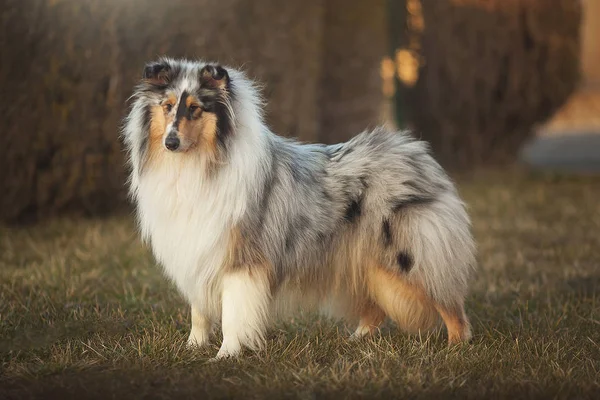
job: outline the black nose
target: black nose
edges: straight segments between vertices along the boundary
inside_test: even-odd
[[[174,135],[168,135],[166,139],[165,140],[165,147],[169,150],[173,151],[178,149],[180,145],[180,141],[178,137]]]

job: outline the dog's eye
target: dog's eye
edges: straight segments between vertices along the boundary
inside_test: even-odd
[[[192,113],[196,112],[199,108],[199,106],[195,105],[190,105],[189,109],[190,113]]]
[[[166,103],[164,106],[166,111],[169,112],[172,110],[172,104],[170,103]]]

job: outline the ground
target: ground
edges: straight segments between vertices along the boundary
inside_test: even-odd
[[[0,227],[0,399],[47,398],[279,398],[541,398],[600,398],[600,177],[580,177],[507,170],[501,173],[485,172],[457,178],[459,188],[470,208],[479,249],[479,269],[466,307],[473,323],[474,339],[470,344],[447,348],[444,331],[409,336],[385,326],[377,337],[358,343],[348,341],[349,330],[343,325],[308,315],[282,323],[270,332],[266,349],[256,354],[248,352],[236,360],[207,363],[218,349],[219,337],[205,350],[190,351],[185,347],[189,326],[189,310],[171,284],[166,281],[146,248],[139,242],[130,216],[99,220],[57,220],[34,227]]]

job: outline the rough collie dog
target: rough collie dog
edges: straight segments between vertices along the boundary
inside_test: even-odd
[[[381,128],[361,133],[346,143],[334,145],[306,144],[274,135],[263,122],[261,100],[255,85],[240,71],[210,63],[165,58],[144,67],[143,78],[132,96],[133,102],[123,132],[131,166],[130,189],[137,208],[141,232],[167,273],[191,305],[192,324],[189,345],[206,345],[214,325],[221,322],[223,341],[216,358],[238,354],[245,347],[255,349],[261,346],[267,326],[276,317],[301,309],[315,309],[358,325],[352,337],[359,338],[373,332],[387,316],[405,331],[413,332],[434,327],[441,316],[447,328],[449,344],[467,340],[471,337],[470,326],[463,307],[470,274],[475,264],[469,218],[452,182],[429,153],[427,144],[401,132],[391,132]]]

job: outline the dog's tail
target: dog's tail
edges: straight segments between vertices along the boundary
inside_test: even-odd
[[[397,213],[397,217],[390,228],[395,230],[393,245],[386,246],[387,268],[374,269],[372,273],[372,292],[377,303],[383,308],[387,315],[403,329],[410,332],[429,329],[437,325],[440,310],[461,310],[468,288],[468,280],[475,265],[474,256],[475,247],[470,228],[470,222],[463,203],[454,191],[449,191],[439,195],[436,199],[428,203],[409,206]]]
[[[427,294],[436,302],[444,306],[451,306],[457,301],[462,302],[467,294],[469,279],[475,266],[475,245],[471,231],[471,224],[463,203],[454,190],[439,195],[435,201],[420,208],[416,208],[405,213],[405,223],[400,224],[400,229],[408,229],[399,236],[405,248],[409,249],[413,268],[407,273],[409,280],[422,284]]]

